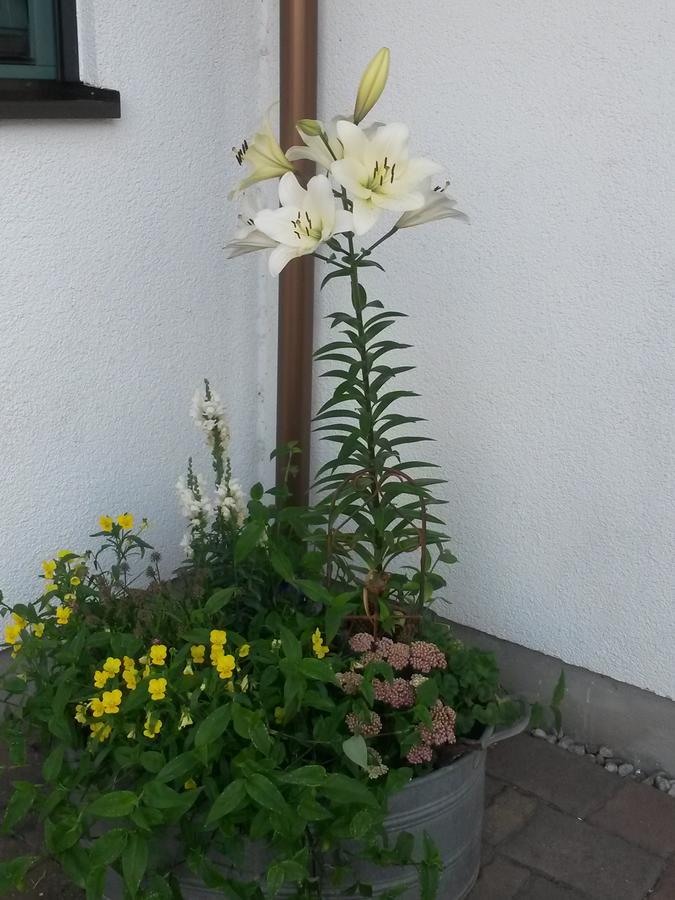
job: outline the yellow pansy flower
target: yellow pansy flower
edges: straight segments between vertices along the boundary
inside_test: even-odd
[[[45,627],[45,623],[39,623],[34,625],[33,630],[34,635],[38,638],[42,638],[44,633]]]
[[[100,517],[99,521],[99,525],[102,531],[107,532],[111,532],[113,527],[113,519],[109,516],[105,515]]]
[[[129,530],[133,528],[133,524],[134,520],[133,515],[129,513],[126,513],[118,516],[117,521],[121,528],[125,530]]]
[[[285,715],[285,711],[284,707],[278,706],[274,708],[274,718],[277,724],[281,724],[283,721]]]
[[[167,653],[167,646],[161,644],[151,646],[149,653],[150,660],[153,665],[164,665]]]
[[[91,725],[91,737],[96,739],[100,742],[103,742],[110,736],[112,729],[110,725],[100,722],[102,723],[95,723]]]
[[[190,778],[185,781],[184,785],[184,789],[187,790],[194,790],[197,788],[197,784],[195,780],[191,778]]]
[[[121,701],[122,701],[122,692],[118,689],[110,691],[104,691],[102,695],[102,700],[104,712],[108,714],[114,714],[119,713]]]
[[[76,705],[74,717],[75,721],[81,724],[86,724],[86,705],[81,703]]]
[[[11,617],[15,625],[21,629],[25,628],[28,624],[27,620],[15,612],[12,612]]]
[[[160,732],[163,724],[161,719],[155,719],[150,715],[148,715],[145,721],[143,734],[150,739],[154,739]]]
[[[218,662],[224,655],[224,650],[223,646],[219,644],[211,645],[210,653],[210,657],[212,665],[216,666]]]
[[[97,670],[94,674],[94,683],[95,687],[99,689],[105,686],[108,680],[113,677],[111,673],[107,671]]]
[[[21,632],[21,627],[15,624],[9,624],[5,627],[4,638],[6,643],[11,645],[15,645],[18,640],[19,636]]]
[[[128,690],[132,691],[137,687],[138,681],[137,674],[136,670],[126,669],[122,672],[122,677]]]
[[[136,668],[136,664],[134,659],[128,656],[124,656],[122,662],[123,660],[123,665],[125,670],[132,670]]]
[[[92,713],[95,718],[99,718],[103,716],[105,712],[105,705],[102,699],[98,698],[93,698],[89,704],[89,708],[91,709]]]
[[[219,645],[221,646],[225,644],[227,640],[227,635],[226,631],[217,629],[210,632],[210,641],[212,645]]]
[[[329,653],[329,647],[323,643],[322,635],[318,627],[312,635],[312,641],[313,651],[317,658],[322,659]]]
[[[72,609],[64,606],[56,607],[56,619],[58,625],[66,625],[68,622],[72,614]]]
[[[75,576],[71,577],[70,582],[71,586],[78,586],[81,584],[81,580],[78,576]]]
[[[198,644],[200,645],[193,645],[190,649],[191,656],[194,663],[199,664],[203,664],[205,661],[205,651],[206,649],[204,645]]]
[[[46,579],[50,580],[54,578],[57,563],[53,560],[44,560],[42,563],[43,572]]]
[[[241,658],[245,658],[249,656],[250,650],[250,646],[248,643],[244,643],[238,650],[238,656]]]
[[[118,658],[108,657],[102,667],[104,671],[113,675],[119,674],[121,666],[121,660]]]
[[[158,678],[149,680],[148,689],[151,699],[156,701],[164,699],[166,695],[167,680],[164,678]]]
[[[228,655],[223,654],[217,661],[216,666],[220,679],[227,679],[231,678],[236,666],[236,661],[233,655],[227,654]]]

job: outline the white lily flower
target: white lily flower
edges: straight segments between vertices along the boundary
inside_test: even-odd
[[[426,158],[408,158],[408,146],[409,130],[406,125],[396,123],[379,126],[367,132],[351,122],[341,121],[337,123],[337,135],[343,146],[343,159],[333,162],[330,169],[331,175],[346,188],[353,203],[354,229],[356,234],[362,235],[374,225],[383,210],[403,212],[418,209],[425,204],[423,185],[426,179],[442,170],[438,164]]]
[[[425,223],[450,217],[459,219],[468,222],[468,216],[456,208],[456,200],[449,196],[445,192],[450,182],[446,182],[444,186],[431,187],[431,183],[426,187],[424,205],[418,209],[405,212],[396,223],[396,228],[400,229],[420,225]]]
[[[250,144],[245,140],[240,148],[234,150],[237,161],[241,166],[245,162],[253,168],[250,174],[238,184],[230,194],[230,199],[238,192],[243,190],[258,182],[279,177],[288,172],[293,172],[293,165],[285,155],[272,131],[269,121],[266,117]]]
[[[296,126],[298,132],[303,141],[305,146],[295,145],[289,148],[286,155],[289,160],[310,160],[316,163],[322,169],[329,170],[334,161],[343,158],[343,148],[337,136],[337,124],[341,117],[336,117],[326,126],[320,123],[326,140],[319,134],[312,134],[300,127],[301,123]]]
[[[225,248],[227,252],[227,258],[233,258],[248,253],[275,247],[277,243],[256,229],[254,222],[255,216],[265,207],[261,192],[254,190],[244,194],[240,211],[238,215],[238,225],[232,240],[228,242]]]
[[[382,47],[369,63],[361,78],[355,104],[353,121],[358,124],[364,118],[377,102],[383,91],[388,77],[390,56],[389,48]]]
[[[257,214],[254,220],[256,228],[278,243],[269,258],[269,270],[275,277],[293,258],[313,253],[319,245],[335,234],[353,230],[353,219],[351,214],[338,207],[328,178],[322,174],[310,178],[306,191],[299,183],[293,174],[289,173],[281,178],[279,185],[279,196],[281,208],[274,210],[264,210]]]

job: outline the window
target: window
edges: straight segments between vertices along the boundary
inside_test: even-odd
[[[78,49],[76,0],[0,0],[0,118],[119,118],[120,104],[118,92],[83,84],[80,79]]]

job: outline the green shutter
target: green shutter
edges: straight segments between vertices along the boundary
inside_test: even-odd
[[[56,0],[0,0],[0,78],[37,79],[48,79],[53,80],[58,78],[57,54],[57,35],[55,10]]]

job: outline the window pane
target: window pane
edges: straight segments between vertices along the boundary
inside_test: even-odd
[[[0,0],[0,61],[31,62],[31,55],[29,21],[28,0]]]

